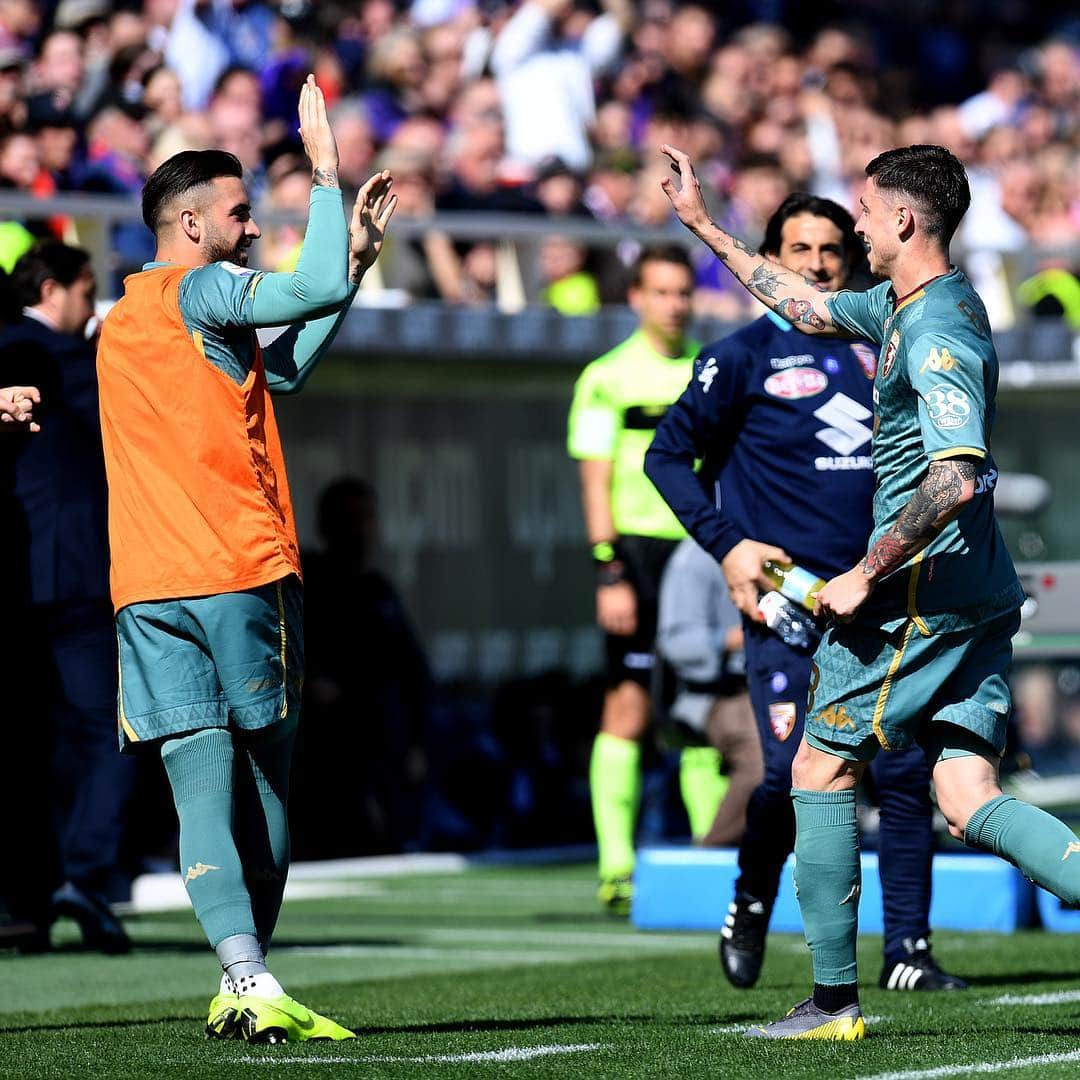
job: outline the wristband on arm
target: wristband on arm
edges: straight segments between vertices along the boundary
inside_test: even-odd
[[[625,560],[620,555],[618,538],[610,540],[600,541],[592,546],[592,555],[597,574],[597,586],[604,586],[617,584],[627,580]]]

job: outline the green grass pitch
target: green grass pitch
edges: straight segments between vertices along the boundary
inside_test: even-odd
[[[971,992],[933,995],[877,991],[881,939],[867,936],[861,946],[864,1012],[872,1018],[869,1039],[859,1044],[745,1042],[741,1028],[779,1015],[808,992],[810,957],[799,938],[773,935],[759,988],[739,993],[722,981],[713,934],[645,934],[595,911],[591,869],[565,866],[363,878],[337,882],[332,896],[286,902],[272,959],[273,970],[295,997],[358,1031],[357,1041],[272,1047],[203,1041],[202,1028],[218,971],[189,911],[149,914],[127,920],[138,949],[129,957],[108,958],[73,950],[74,927],[61,924],[55,954],[31,959],[0,953],[0,1076],[59,1080],[290,1077],[605,1078],[882,1078],[917,1080],[992,1073],[1010,1078],[1080,1077],[1080,937],[1033,932],[1011,935],[938,934],[934,945],[942,962],[974,983]]]

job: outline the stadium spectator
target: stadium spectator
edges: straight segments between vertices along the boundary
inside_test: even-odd
[[[35,109],[32,101],[28,113],[27,131],[34,134],[40,171],[33,185],[34,191],[48,196],[58,190],[69,190],[75,187],[84,166],[79,153],[80,143],[80,131],[77,119],[72,112],[54,108],[50,102],[44,101]]]
[[[302,220],[308,208],[311,187],[310,170],[296,161],[285,171],[279,174],[272,183],[265,201],[266,208],[272,211],[295,214],[298,221]],[[260,243],[260,259],[272,270],[278,272],[290,272],[295,269],[303,241],[303,229],[298,223],[287,222],[267,228]]]
[[[534,184],[534,195],[546,214],[553,216],[583,215],[587,212],[582,202],[584,187],[582,177],[558,157],[552,157],[543,160],[538,166]]]
[[[357,191],[371,173],[376,153],[376,142],[374,132],[360,99],[349,98],[338,102],[331,110],[331,121],[338,136],[340,160],[339,175],[345,191]],[[402,132],[399,126],[398,136]]]
[[[31,44],[41,24],[41,18],[38,5],[31,0],[0,0],[0,48],[10,48],[23,52],[28,52]]]
[[[93,314],[95,284],[87,252],[50,241],[31,250],[16,265],[11,279],[24,317],[0,333],[0,382],[32,380],[44,389],[43,432],[0,444],[12,477],[10,511],[5,515],[4,562],[11,572],[9,584],[21,610],[10,622],[5,654],[40,695],[40,711],[32,724],[12,726],[8,736],[25,744],[18,752],[20,764],[4,781],[9,814],[19,815],[32,855],[13,859],[25,879],[20,887],[38,889],[32,920],[38,927],[40,947],[47,948],[49,926],[59,915],[77,919],[85,947],[109,953],[128,952],[131,943],[106,898],[126,890],[119,859],[136,765],[116,753],[117,648],[108,595],[106,492],[93,343],[83,333]]]
[[[75,115],[78,134],[106,108],[140,105],[148,111],[137,120],[149,137],[139,167],[143,175],[179,148],[226,144],[243,159],[255,190],[272,180],[268,169],[285,141],[296,139],[289,119],[297,89],[309,68],[321,71],[342,137],[342,183],[358,189],[378,153],[393,145],[433,151],[439,209],[540,210],[530,185],[544,157],[558,155],[597,195],[612,173],[589,177],[590,162],[606,155],[638,155],[639,196],[628,197],[629,175],[613,210],[602,197],[590,211],[604,219],[664,226],[672,221],[664,203],[655,203],[654,146],[661,141],[689,147],[725,221],[738,230],[776,207],[759,164],[775,158],[777,191],[800,187],[851,206],[864,163],[889,145],[932,142],[950,146],[972,169],[978,204],[980,167],[990,178],[982,193],[1003,218],[996,173],[1021,155],[1038,171],[1043,192],[1030,240],[1073,243],[1080,235],[1076,173],[1080,60],[1073,40],[1053,35],[1055,13],[1027,7],[1020,23],[1005,13],[982,13],[987,75],[977,79],[978,58],[965,46],[955,55],[961,66],[945,80],[925,75],[942,69],[948,35],[923,9],[905,12],[905,49],[868,0],[854,3],[844,26],[815,27],[794,10],[770,22],[747,23],[738,12],[717,19],[713,5],[654,0],[637,8],[625,0],[511,0],[493,5],[430,0],[412,5],[370,0],[353,13],[338,5],[283,4],[273,0],[149,0],[139,11],[110,0],[64,0],[51,14],[19,0],[6,0],[0,52],[0,135],[29,130],[48,140],[31,115],[44,94],[55,109]],[[738,321],[753,311],[705,265],[695,305],[698,312]],[[1025,274],[1003,278],[1002,326],[1018,309],[1014,290]],[[61,188],[81,189],[81,150]],[[612,272],[601,271],[603,299],[618,300]],[[619,263],[632,262],[635,247],[622,244]],[[535,284],[536,267],[525,265],[524,281]],[[927,60],[919,78],[913,74],[916,55]],[[55,139],[68,143],[71,129],[56,130]],[[92,168],[86,183],[100,188]]]
[[[152,130],[159,131],[178,121],[184,112],[180,81],[175,72],[162,64],[146,72],[143,78],[141,102],[149,111],[147,121]]]
[[[634,11],[628,0],[603,0],[604,14],[594,17],[587,6],[569,0],[525,0],[495,39],[490,65],[497,79],[507,120],[507,146],[510,159],[520,166],[533,167],[547,156],[558,156],[576,170],[587,170],[592,156],[587,135],[595,116],[594,80],[612,69],[622,49],[624,36],[633,27]]]
[[[540,205],[519,186],[502,185],[500,169],[505,155],[504,129],[498,116],[486,116],[452,132],[447,141],[445,159],[449,178],[436,197],[438,209],[483,211],[537,211]]]
[[[9,134],[0,141],[0,184],[6,187],[32,192],[40,172],[40,160],[35,139],[27,133],[15,131]]]
[[[369,88],[363,96],[363,102],[375,135],[381,142],[389,141],[400,122],[424,107],[423,90],[428,71],[419,35],[403,26],[387,33],[374,43],[368,62]]]
[[[29,73],[29,82],[36,92],[50,96],[56,105],[72,107],[84,81],[83,46],[78,34],[67,31],[55,31],[47,36],[41,44],[37,59]]]
[[[388,238],[372,278],[383,288],[402,290],[412,298],[423,299],[441,298],[454,303],[478,302],[479,296],[470,294],[470,283],[457,250],[446,233],[430,230],[420,237],[405,240],[395,236]],[[407,218],[429,219],[435,211],[435,173],[434,158],[423,150],[412,150],[392,143],[379,159],[380,168],[391,170],[395,178],[395,191],[398,197],[398,213]]]
[[[575,316],[593,314],[600,309],[600,297],[598,285],[593,275],[587,269],[588,252],[584,246],[562,236],[549,236],[540,244],[539,265],[541,280],[541,301],[564,315]]]

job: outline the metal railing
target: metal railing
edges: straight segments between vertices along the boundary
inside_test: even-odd
[[[463,356],[579,361],[606,349],[633,327],[633,316],[621,305],[613,305],[592,316],[565,318],[550,308],[530,303],[537,295],[536,253],[542,241],[553,236],[564,236],[591,249],[627,254],[652,243],[678,243],[692,251],[700,249],[697,241],[675,222],[665,229],[614,225],[577,217],[454,211],[440,212],[424,219],[396,216],[392,233],[397,242],[419,241],[434,232],[464,243],[486,241],[497,245],[495,303],[487,307],[464,307],[436,301],[415,301],[394,289],[382,289],[378,273],[371,274],[339,337],[339,347],[358,353],[421,352],[451,359]],[[138,199],[112,195],[65,193],[41,200],[19,192],[0,191],[0,219],[22,221],[62,217],[71,223],[67,239],[90,250],[103,296],[114,290],[120,274],[137,268],[122,265],[111,236],[117,224],[142,223]],[[1080,386],[1080,339],[1062,321],[1026,318],[1020,308],[1014,327],[994,333],[1004,365],[1004,386]],[[1080,245],[1057,245],[1001,256],[1010,281],[1020,281],[1050,259],[1080,266]],[[263,206],[256,208],[257,221],[266,230],[285,224],[304,227],[306,216]],[[736,327],[715,319],[701,319],[694,328],[700,340],[714,340]],[[956,250],[957,260],[962,262],[968,252]],[[251,262],[260,263],[256,249]]]

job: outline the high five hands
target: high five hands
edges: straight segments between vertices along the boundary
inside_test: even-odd
[[[350,280],[358,282],[364,271],[374,263],[382,248],[387,226],[397,205],[397,195],[390,192],[394,179],[388,170],[383,170],[368,179],[360,189],[353,207],[349,229],[349,264]]]

